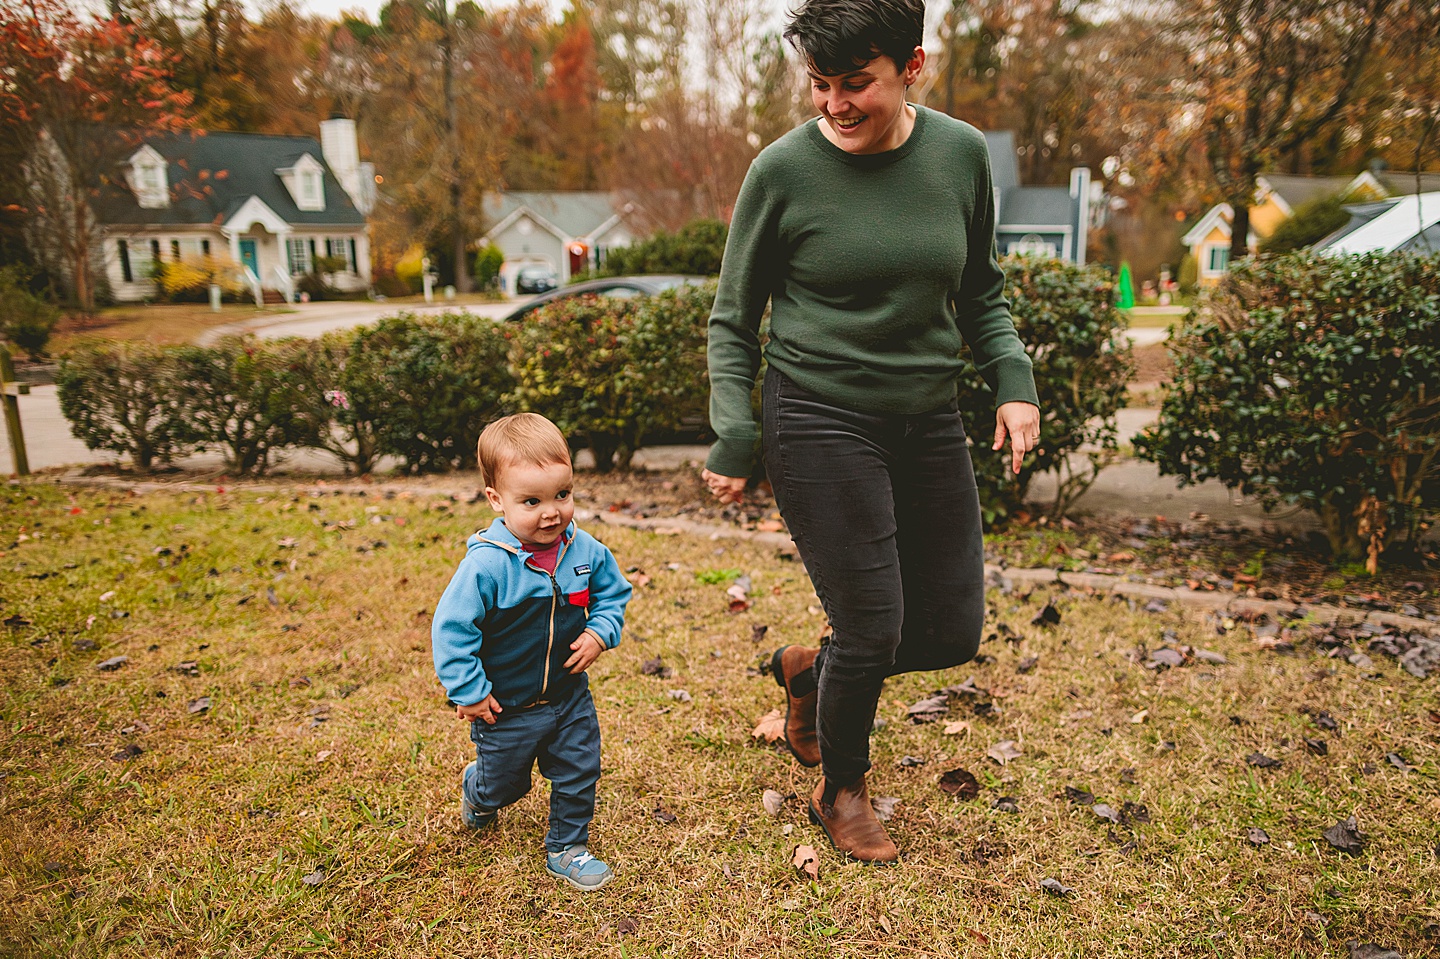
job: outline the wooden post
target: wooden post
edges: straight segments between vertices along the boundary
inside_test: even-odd
[[[29,384],[15,382],[15,374],[12,360],[7,344],[0,340],[0,400],[3,400],[6,428],[10,443],[15,473],[20,476],[28,476],[30,472],[19,412],[18,396],[29,394]]]

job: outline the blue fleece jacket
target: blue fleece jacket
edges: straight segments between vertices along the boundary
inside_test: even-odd
[[[522,707],[561,698],[582,679],[562,667],[571,654],[570,644],[588,627],[611,649],[620,642],[625,608],[633,590],[607,548],[572,522],[563,535],[554,575],[529,561],[532,557],[501,519],[467,539],[467,552],[438,603],[432,625],[432,650],[436,672],[452,704],[472,705],[493,694],[502,707]]]

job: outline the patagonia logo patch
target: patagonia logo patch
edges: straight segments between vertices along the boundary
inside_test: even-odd
[[[584,575],[589,574],[593,571],[589,564],[582,564],[577,566],[573,567],[573,573],[576,575]]]

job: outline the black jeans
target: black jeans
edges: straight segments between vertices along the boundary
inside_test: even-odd
[[[763,384],[762,420],[764,462],[781,511],[834,631],[817,661],[819,742],[826,784],[843,788],[869,771],[869,737],[884,679],[898,673],[952,667],[975,657],[984,618],[984,556],[979,501],[965,434],[955,404],[915,416],[864,414],[841,408],[803,390],[771,366]]]

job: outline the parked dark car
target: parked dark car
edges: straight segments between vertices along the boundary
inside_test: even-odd
[[[518,293],[544,293],[555,289],[558,285],[558,278],[555,272],[547,266],[527,266],[519,269],[516,274],[516,289]]]
[[[527,314],[556,300],[589,294],[621,298],[652,295],[683,285],[691,285],[705,282],[708,277],[680,275],[633,275],[631,276],[605,277],[572,284],[545,292],[527,301],[507,316],[506,320],[517,321],[523,319]]]

